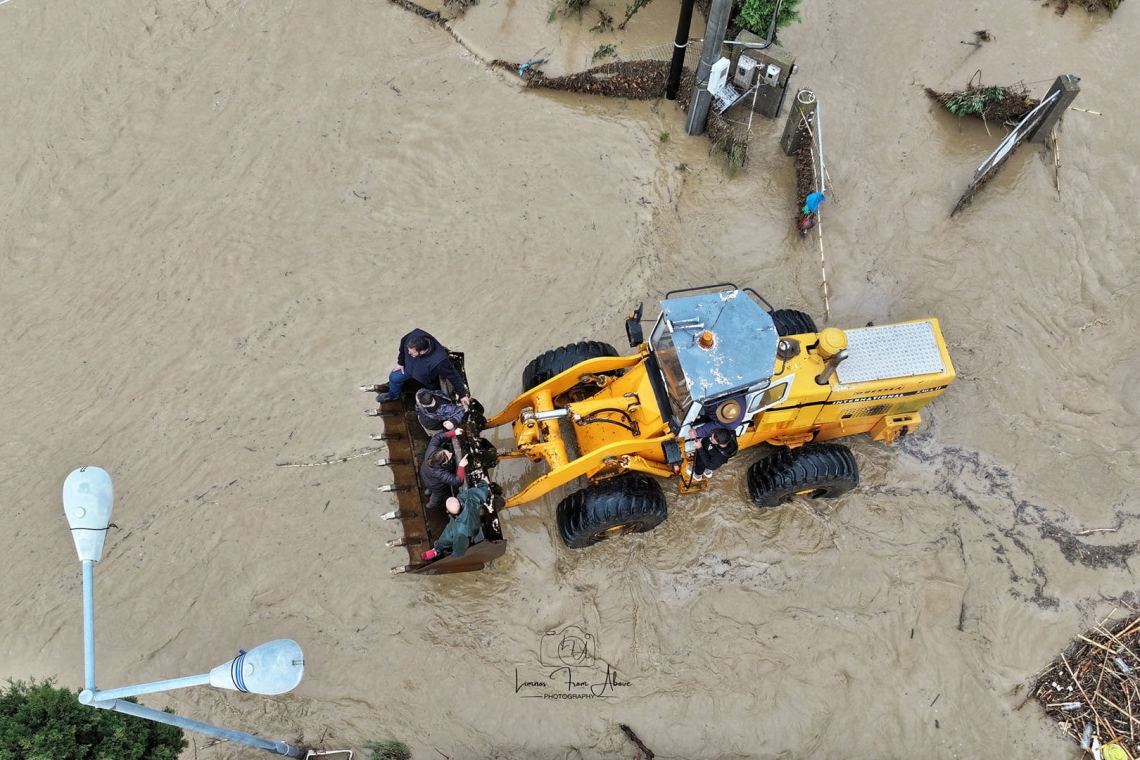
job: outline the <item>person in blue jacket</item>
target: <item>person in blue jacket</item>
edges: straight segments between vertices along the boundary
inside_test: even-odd
[[[446,509],[450,516],[449,522],[435,543],[433,548],[420,554],[424,561],[430,561],[450,552],[454,557],[462,557],[481,532],[480,511],[490,496],[489,483],[482,481],[476,486],[464,491],[457,497],[447,498]]]
[[[440,389],[440,379],[446,379],[466,407],[470,401],[467,388],[462,377],[451,362],[446,347],[424,330],[416,328],[400,340],[398,359],[389,376],[388,384],[362,388],[378,392],[377,402],[399,399],[405,381],[414,380],[424,387],[434,390]]]
[[[462,404],[454,403],[450,397],[439,391],[433,391],[426,388],[421,388],[416,393],[416,399],[415,406],[419,422],[428,433],[434,434],[442,430],[455,430],[461,423],[468,410]]]

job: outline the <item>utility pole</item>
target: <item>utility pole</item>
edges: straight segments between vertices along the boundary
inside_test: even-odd
[[[692,13],[695,0],[682,0],[674,50],[667,82],[666,93],[666,99],[671,101],[676,100],[687,50],[692,17]]]
[[[712,96],[707,90],[712,66],[719,59],[733,4],[732,0],[713,0],[705,33],[701,59],[695,76],[687,126],[687,135],[694,136],[702,134],[706,124]]]

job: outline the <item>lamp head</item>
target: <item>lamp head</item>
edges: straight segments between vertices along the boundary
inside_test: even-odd
[[[100,561],[107,529],[110,523],[113,504],[113,485],[109,474],[99,467],[85,466],[71,472],[65,480],[62,497],[65,515],[69,523],[76,548],[81,561]]]
[[[294,641],[286,639],[268,642],[240,655],[236,659],[210,670],[210,683],[213,687],[267,695],[276,695],[290,691],[299,684],[303,676],[304,662],[301,647]]]

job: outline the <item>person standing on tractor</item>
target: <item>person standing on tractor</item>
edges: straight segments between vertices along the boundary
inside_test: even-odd
[[[420,471],[421,481],[431,496],[426,508],[436,510],[443,508],[446,499],[451,495],[452,489],[460,487],[464,482],[465,470],[467,459],[466,454],[456,463],[452,452],[444,446],[445,440],[452,439],[464,433],[462,427],[451,431],[442,431],[434,435],[428,445]]]
[[[711,435],[697,440],[695,446],[692,479],[695,482],[711,478],[711,473],[723,465],[738,452],[738,445],[735,434],[722,426],[712,431]]]
[[[462,492],[458,497],[451,497],[446,500],[446,508],[450,518],[448,525],[442,531],[433,548],[422,553],[421,558],[425,561],[431,561],[449,552],[456,557],[462,557],[481,532],[480,512],[490,495],[489,484],[484,480],[474,487]]]
[[[397,400],[406,381],[414,380],[423,387],[434,390],[440,388],[440,379],[446,380],[465,406],[470,402],[465,382],[450,360],[447,348],[441,345],[438,340],[422,329],[416,328],[401,339],[397,362],[390,373],[388,384],[361,387],[364,391],[378,393],[377,402]]]

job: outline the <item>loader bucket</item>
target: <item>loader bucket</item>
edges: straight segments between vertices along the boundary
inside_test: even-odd
[[[406,563],[392,567],[392,574],[421,574],[430,575],[477,571],[506,552],[506,543],[499,528],[497,506],[493,513],[485,511],[483,515],[483,539],[471,545],[463,557],[449,556],[425,563],[420,553],[431,548],[450,520],[446,510],[427,510],[429,496],[420,479],[420,469],[431,437],[419,422],[415,407],[414,389],[407,389],[400,399],[381,403],[377,417],[383,420],[384,431],[371,437],[385,443],[387,448],[377,463],[390,470],[392,483],[379,486],[384,501],[395,495],[396,507],[382,516],[386,520],[397,522],[401,528],[399,537],[388,542],[388,546],[406,551]],[[497,459],[493,445],[479,437],[484,423],[481,406],[472,399],[471,410],[463,425],[466,434],[452,441],[456,458],[469,455],[468,480],[480,472],[488,477]],[[452,362],[466,380],[462,353],[451,352]],[[492,483],[493,503],[502,505],[501,490]]]

